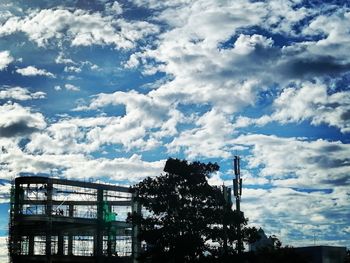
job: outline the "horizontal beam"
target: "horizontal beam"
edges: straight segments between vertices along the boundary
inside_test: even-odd
[[[27,224],[35,223],[42,222],[40,223],[52,222],[52,224],[68,224],[66,225],[73,224],[77,224],[82,226],[87,225],[97,225],[100,223],[97,219],[83,218],[72,217],[56,216],[51,216],[51,217],[44,215],[20,215],[15,218],[17,219],[16,220],[15,225],[21,226],[22,227]],[[111,225],[109,226],[114,226],[118,228],[126,228],[131,227],[131,224],[124,221],[110,221],[112,222],[107,222]]]
[[[53,205],[59,206],[60,205],[87,205],[98,205],[100,204],[96,201],[83,201],[85,200],[78,201],[80,200],[74,201],[63,201],[53,200],[49,202],[49,203]],[[48,201],[46,200],[21,200],[18,205],[47,205]],[[106,201],[107,205],[116,206],[131,206],[132,202],[131,200],[119,200],[117,201]]]
[[[57,255],[51,255],[50,259],[52,263],[61,262],[70,262],[89,263],[93,263],[97,262],[95,257],[87,256],[77,256]],[[44,263],[48,262],[47,260],[47,256],[45,255],[35,255],[31,256],[25,255],[13,255],[14,262],[25,263],[30,263],[34,262],[37,263]],[[126,257],[120,256],[116,259],[113,257],[102,256],[101,258],[102,262],[107,262],[108,258],[112,258],[117,262],[123,263],[127,263],[132,262],[130,257]]]
[[[95,189],[108,190],[122,192],[129,193],[133,192],[131,187],[119,186],[115,185],[103,184],[88,182],[69,180],[66,179],[52,178],[36,176],[27,176],[25,177],[17,177],[15,180],[16,185],[21,184],[45,184],[49,183],[63,185],[80,187],[87,188]]]

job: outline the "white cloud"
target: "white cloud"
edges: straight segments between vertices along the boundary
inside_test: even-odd
[[[173,141],[166,145],[169,152],[174,153],[183,150],[188,159],[194,159],[200,157],[216,157],[227,158],[231,156],[232,149],[230,146],[230,142],[232,138],[233,131],[233,127],[225,114],[216,110],[212,110],[197,118],[195,122],[196,127],[188,130],[182,131]]]
[[[106,106],[110,105],[114,106],[121,105],[125,105],[125,115],[115,118],[113,122],[103,127],[96,127],[90,130],[87,134],[87,139],[91,141],[98,141],[102,144],[110,143],[121,144],[127,151],[136,148],[144,150],[155,148],[160,145],[160,138],[177,134],[176,126],[178,122],[183,120],[183,115],[170,104],[161,101],[151,96],[151,94],[142,94],[135,91],[125,92],[117,92],[110,94],[99,94],[92,100],[88,106],[81,106],[75,109],[80,110],[102,109]]]
[[[143,151],[154,150],[150,154],[162,152],[164,145],[169,153],[190,158],[230,158],[235,149],[251,155],[246,159],[248,166],[242,169],[244,184],[242,207],[252,223],[282,237],[282,241],[292,244],[299,230],[305,235],[302,242],[312,241],[314,232],[321,231],[319,239],[325,242],[332,233],[349,232],[346,212],[349,211],[349,144],[339,141],[317,140],[313,141],[306,138],[283,138],[258,134],[239,135],[239,129],[251,125],[264,125],[271,122],[298,124],[305,121],[315,125],[325,124],[338,128],[344,133],[349,132],[349,94],[345,85],[340,90],[325,84],[329,76],[337,78],[349,70],[349,13],[346,7],[330,8],[322,15],[323,4],[313,10],[303,7],[300,0],[249,1],[181,0],[148,1],[136,0],[134,4],[152,9],[151,23],[125,20],[121,15],[130,9],[116,1],[105,4],[99,12],[58,8],[30,11],[22,17],[15,17],[10,14],[1,19],[0,37],[18,33],[23,34],[40,47],[54,47],[68,51],[82,46],[103,45],[118,49],[132,49],[129,60],[121,63],[124,67],[141,69],[144,74],[163,72],[166,76],[161,81],[147,85],[147,90],[96,94],[86,105],[83,97],[75,110],[91,110],[91,112],[73,112],[84,116],[96,114],[101,116],[85,118],[74,118],[67,115],[54,116],[47,125],[42,114],[16,104],[0,105],[0,150],[5,149],[0,155],[0,178],[8,179],[23,173],[50,173],[76,179],[99,178],[135,183],[147,176],[157,176],[163,168],[164,160],[149,162],[142,159]],[[82,70],[97,70],[104,67],[103,61],[99,66],[87,61],[74,61],[64,52],[58,52],[55,61],[66,72],[78,73]],[[23,100],[39,98],[42,94],[15,87],[0,91],[0,98]],[[57,90],[79,91],[79,79],[69,75],[66,80],[76,84],[55,83],[50,86]],[[232,171],[223,174],[216,173],[210,183],[220,184]],[[268,103],[258,119],[249,118],[261,109],[259,103]],[[117,107],[116,116],[109,116],[113,106]],[[39,72],[43,75],[52,73],[31,67]],[[3,60],[3,70],[10,63]],[[310,188],[310,193],[304,191],[298,188]],[[7,188],[0,187],[0,196]],[[235,119],[238,113],[247,115]],[[271,100],[262,101],[265,95]],[[12,59],[9,52],[3,54]],[[338,240],[347,240],[340,235]],[[143,47],[136,45],[139,40]]]
[[[274,234],[278,236],[284,244],[300,246],[313,244],[315,237],[318,245],[330,245],[329,239],[337,240],[332,245],[344,246],[347,243],[341,238],[346,239],[345,234],[341,231],[347,227],[347,217],[346,212],[349,208],[349,203],[341,201],[346,197],[346,190],[340,194],[335,192],[329,193],[324,193],[323,191],[307,192],[302,192],[287,188],[274,188],[270,189],[243,189],[242,201],[241,206],[250,223],[262,228],[269,234]],[[333,220],[336,216],[337,220]]]
[[[46,127],[46,123],[42,114],[38,113],[32,112],[30,108],[23,107],[16,103],[9,103],[0,106],[0,113],[1,117],[0,122],[0,136],[5,137],[12,137],[29,134],[35,131],[41,130]]]
[[[282,80],[283,85],[286,73],[279,69],[279,63],[288,61],[293,55],[286,53],[283,48],[275,46],[273,40],[262,35],[241,33],[246,28],[252,26],[262,26],[266,23],[273,24],[276,30],[283,33],[287,32],[309,13],[305,8],[297,8],[294,1],[286,1],[280,9],[278,1],[258,2],[252,2],[242,0],[233,2],[201,1],[190,2],[182,1],[174,3],[167,2],[160,4],[162,8],[157,18],[163,22],[169,24],[169,28],[158,37],[157,47],[132,54],[125,64],[126,69],[143,65],[145,74],[153,74],[158,71],[167,73],[172,79],[153,92],[152,96],[172,101],[178,100],[182,103],[203,103],[231,114],[247,106],[254,105],[260,92],[264,92],[270,84]],[[152,4],[139,1],[138,5],[145,5],[152,8],[160,8]],[[274,21],[266,19],[274,17]]]
[[[163,160],[158,161],[154,162],[146,162],[141,159],[141,156],[134,154],[129,158],[103,159],[103,158],[92,160],[79,164],[78,163],[64,174],[69,178],[76,178],[79,174],[86,178],[96,178],[96,175],[107,178],[110,180],[124,180],[130,183],[135,183],[141,180],[146,177],[150,176],[152,177],[160,175],[164,167],[165,161]]]
[[[345,7],[338,7],[337,10],[329,14],[322,14],[314,18],[307,27],[305,27],[302,33],[306,35],[316,36],[323,35],[324,37],[317,41],[313,44],[308,45],[308,49],[311,53],[319,55],[326,55],[330,58],[335,57],[346,63],[350,62],[347,51],[350,44],[350,37],[348,33],[347,29],[350,25],[350,10]]]
[[[56,76],[50,72],[47,71],[43,69],[37,69],[36,67],[32,66],[27,66],[29,67],[17,69],[16,72],[24,76],[45,76],[54,78]]]
[[[0,162],[4,165],[0,172],[0,178],[5,179],[10,179],[20,175],[20,173],[33,173],[31,174],[44,173],[58,175],[68,178],[81,179],[106,179],[116,181],[122,181],[126,184],[134,183],[148,176],[156,176],[160,174],[164,166],[164,160],[149,162],[142,160],[141,156],[135,154],[128,158],[116,158],[112,159],[102,158],[97,158],[93,159],[83,154],[61,153],[53,154],[42,152],[33,152],[29,149],[21,150],[15,142],[2,138],[0,141],[0,146],[7,150],[0,155]]]
[[[0,184],[0,203],[9,203],[10,201],[10,194],[11,184],[9,183],[4,183]]]
[[[350,183],[348,176],[350,169],[350,160],[348,154],[350,150],[350,145],[337,141],[329,141],[320,139],[315,141],[308,141],[296,138],[281,138],[274,136],[253,134],[249,135],[242,135],[233,141],[238,144],[252,147],[252,156],[249,157],[249,168],[259,168],[261,176],[272,179],[270,183],[274,185],[292,187],[320,188],[337,186]]]
[[[66,90],[73,91],[80,91],[80,88],[71,84],[65,84],[65,86]]]
[[[110,13],[115,15],[119,15],[123,13],[123,9],[121,4],[117,1],[112,2],[114,3],[110,3],[106,4],[106,8]]]
[[[45,98],[46,97],[46,93],[42,92],[30,92],[28,89],[20,87],[6,87],[6,89],[0,90],[0,99],[7,99],[22,100],[41,99]]]
[[[319,83],[314,84],[310,83],[304,83],[300,89],[286,88],[275,101],[276,112],[272,114],[272,119],[284,122],[297,122],[310,119],[312,124],[317,125],[324,123],[339,128],[343,132],[350,132],[350,92],[345,91],[333,93],[329,95],[327,92],[327,87]]]
[[[73,66],[66,66],[64,69],[65,72],[79,73],[83,70],[81,68]]]
[[[9,261],[8,252],[7,241],[7,237],[0,237],[0,258],[1,262],[6,263],[10,262]]]
[[[22,19],[18,17],[10,17],[0,28],[0,36],[12,34],[16,32],[23,32],[28,35],[29,39],[35,42],[40,46],[46,46],[50,40],[58,40],[60,41],[69,40],[72,46],[108,45],[112,45],[118,48],[130,48],[134,47],[134,42],[148,35],[159,32],[156,26],[144,21],[138,21],[128,22],[121,18],[117,19],[113,16],[103,16],[98,12],[92,13],[82,10],[76,10],[73,12],[68,10],[58,9],[54,10],[50,9],[45,9],[38,12],[34,12],[28,16]]]
[[[89,118],[63,118],[59,121],[50,125],[44,132],[31,135],[31,141],[26,146],[27,150],[33,153],[58,154],[80,154],[78,153],[88,154],[95,151],[98,151],[103,144],[109,144],[108,138],[104,138],[97,132],[110,127],[115,127],[120,121],[120,117],[91,117]],[[121,135],[121,137],[125,137],[130,136],[126,133]],[[95,136],[91,136],[92,129]]]
[[[251,36],[242,34],[240,34],[234,44],[234,49],[236,53],[241,55],[245,55],[249,54],[253,52],[258,48],[269,48],[273,46],[273,41],[270,37],[268,40],[265,36],[255,34]]]
[[[26,149],[32,152],[49,154],[78,153],[90,153],[99,150],[103,145],[118,144],[128,151],[137,149],[143,151],[155,148],[160,145],[160,139],[177,133],[176,125],[182,117],[177,111],[170,110],[168,119],[165,111],[165,116],[159,116],[166,119],[146,119],[146,115],[152,113],[151,111],[147,112],[143,112],[143,106],[142,99],[138,102],[129,102],[136,107],[130,112],[128,111],[126,116],[78,118],[66,118],[52,124],[44,131],[31,136],[31,141],[26,145]],[[152,134],[148,137],[148,133]]]
[[[255,124],[256,125],[264,125],[270,122],[275,121],[279,122],[283,124],[288,123],[298,123],[309,119],[313,125],[317,126],[321,124],[325,124],[339,128],[341,132],[346,133],[350,132],[350,92],[346,91],[334,92],[328,89],[326,85],[319,82],[314,83],[308,82],[304,82],[299,85],[299,87],[288,87],[282,90],[281,94],[275,100],[273,104],[273,113],[270,115],[264,115],[260,118],[254,119],[243,117],[238,118],[237,123],[235,127],[243,127]]]
[[[1,71],[7,68],[8,65],[14,60],[12,56],[11,56],[9,51],[1,51],[0,54],[0,71]]]
[[[124,65],[126,68],[143,67],[143,74],[153,74],[159,71],[171,76],[168,81],[149,93],[149,96],[176,107],[179,102],[186,105],[197,104],[206,104],[213,110],[219,110],[229,115],[243,110],[248,106],[254,106],[259,102],[260,96],[273,87],[277,91],[287,92],[291,84],[305,82],[304,87],[296,89],[291,101],[291,106],[278,106],[278,101],[274,104],[276,111],[273,117],[267,115],[257,120],[239,118],[235,127],[243,127],[253,122],[263,125],[273,120],[283,122],[308,120],[315,125],[326,124],[340,128],[342,132],[348,132],[348,113],[347,92],[327,94],[327,90],[322,82],[329,74],[341,74],[350,68],[346,60],[347,56],[343,51],[348,50],[349,45],[347,41],[339,41],[339,47],[330,45],[327,35],[322,39],[291,42],[282,47],[275,36],[276,42],[270,37],[248,32],[247,28],[256,26],[285,37],[301,37],[300,30],[308,37],[316,32],[313,28],[319,27],[330,36],[345,31],[347,15],[345,7],[329,16],[332,24],[326,27],[327,18],[323,19],[319,14],[323,6],[319,9],[302,7],[298,1],[281,1],[254,2],[242,0],[233,2],[201,1],[163,1],[159,3],[139,0],[136,4],[157,9],[157,19],[169,26],[158,38],[157,46],[133,53]],[[298,97],[308,90],[312,91],[303,98],[303,107],[296,110]],[[319,102],[309,94],[317,92],[326,94],[324,100]],[[193,138],[196,130],[181,133],[186,139]],[[315,85],[305,80],[313,80],[319,78],[318,84],[322,87],[306,88]],[[299,23],[307,17],[312,20],[308,23]],[[343,96],[337,107],[334,101]],[[329,48],[337,51],[328,52]],[[303,114],[298,118],[297,113]]]
[[[52,124],[43,132],[31,135],[31,141],[26,145],[26,149],[34,153],[57,154],[76,154],[90,152],[98,150],[98,142],[84,142],[84,137],[85,135],[78,125],[75,124],[74,121],[62,121]]]
[[[55,62],[58,64],[76,64],[72,59],[66,58],[64,54],[62,53],[64,52],[60,52],[58,56],[56,57]]]

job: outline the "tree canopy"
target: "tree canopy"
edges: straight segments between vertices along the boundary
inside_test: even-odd
[[[219,258],[234,252],[232,246],[237,238],[237,224],[246,225],[247,221],[242,214],[238,214],[231,209],[232,203],[225,198],[221,187],[209,185],[207,178],[213,173],[219,171],[219,166],[215,163],[206,164],[198,162],[190,163],[184,160],[168,159],[165,165],[163,174],[157,177],[145,179],[134,187],[137,192],[137,198],[144,210],[143,215],[132,215],[128,218],[140,225],[140,239],[147,244],[140,258],[143,262],[203,262],[209,259]],[[243,234],[246,241],[252,240],[256,234],[256,228],[243,228]]]

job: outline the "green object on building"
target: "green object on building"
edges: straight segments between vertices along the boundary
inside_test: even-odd
[[[116,220],[116,214],[110,211],[110,207],[108,205],[106,201],[104,201],[103,204],[103,218],[104,222],[111,222]]]

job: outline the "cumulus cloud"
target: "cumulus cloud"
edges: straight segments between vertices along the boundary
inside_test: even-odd
[[[278,120],[282,122],[295,122],[302,121],[306,119],[311,119],[312,124],[317,125],[324,123],[338,128],[343,132],[350,132],[350,92],[345,91],[328,94],[326,86],[318,83],[314,84],[310,83],[305,83],[300,89],[286,88],[275,101],[276,112],[273,114],[272,119]]]
[[[133,154],[130,158],[103,159],[103,158],[88,161],[81,164],[73,167],[66,172],[65,171],[65,176],[73,178],[76,178],[77,174],[83,174],[85,178],[96,178],[97,173],[101,177],[108,178],[109,180],[120,181],[126,181],[130,183],[134,183],[139,181],[146,177],[151,176],[151,177],[160,175],[164,167],[165,161],[163,160],[158,161],[154,162],[147,162],[142,160],[140,155]]]
[[[37,69],[36,67],[32,66],[28,66],[28,67],[17,69],[16,72],[24,76],[45,76],[54,78],[56,76],[53,73],[49,72],[44,69]]]
[[[237,127],[242,127],[252,125],[264,125],[270,122],[275,121],[279,122],[283,124],[292,122],[296,123],[301,122],[306,120],[310,120],[311,124],[316,125],[325,124],[339,128],[341,132],[346,133],[350,132],[350,92],[346,91],[333,92],[328,89],[326,85],[318,82],[314,83],[310,82],[300,83],[299,87],[288,87],[282,90],[281,94],[276,98],[273,104],[273,113],[270,115],[265,115],[256,119],[252,119],[244,117],[240,117],[237,121]]]
[[[338,141],[317,140],[312,141],[301,138],[284,138],[259,134],[240,135],[234,142],[239,145],[250,148],[251,155],[244,157],[242,175],[244,188],[241,205],[251,224],[261,227],[268,233],[277,235],[284,243],[297,246],[308,245],[316,238],[318,245],[329,245],[329,240],[337,240],[334,245],[346,245],[347,235],[343,230],[347,227],[349,204],[348,188],[350,183],[348,175],[350,171],[350,160],[347,154],[350,150],[349,145]],[[256,171],[252,175],[250,171]],[[304,238],[300,242],[300,236]]]
[[[0,99],[8,99],[21,100],[42,99],[46,97],[46,93],[42,92],[30,92],[28,89],[20,87],[6,87],[5,89],[1,90],[0,91]]]
[[[115,15],[119,15],[123,13],[123,8],[121,4],[117,1],[115,1],[111,3],[107,3],[106,6],[106,11],[110,13]]]
[[[350,43],[350,37],[348,33],[347,34],[347,29],[350,25],[350,10],[345,7],[341,7],[332,12],[329,14],[321,14],[313,19],[308,26],[303,29],[302,33],[306,35],[317,36],[324,36],[314,44],[311,43],[307,45],[308,51],[313,54],[323,55],[326,54],[330,57],[337,58],[341,61],[343,65],[347,65],[350,61],[347,55],[347,48]]]
[[[350,145],[337,141],[329,141],[320,139],[315,141],[309,141],[298,138],[285,138],[256,134],[242,135],[233,141],[240,145],[250,146],[252,153],[248,160],[249,168],[260,168],[260,175],[270,179],[270,183],[274,185],[292,187],[321,188],[342,185],[350,183],[349,179],[347,175],[350,171],[350,160],[348,156],[350,149]]]
[[[167,1],[157,4],[151,1],[137,1],[138,5],[158,9],[157,18],[169,26],[159,37],[156,46],[133,53],[124,65],[126,68],[143,67],[143,74],[153,74],[157,72],[165,72],[171,78],[155,90],[151,91],[149,95],[170,104],[208,104],[212,110],[218,110],[227,114],[234,114],[249,106],[255,106],[268,90],[279,93],[293,90],[291,86],[296,82],[306,82],[305,86],[311,86],[310,82],[317,78],[324,91],[323,80],[330,76],[342,77],[350,68],[345,52],[349,46],[347,41],[338,41],[338,47],[325,40],[335,35],[338,40],[343,39],[339,32],[347,32],[344,28],[348,21],[346,8],[342,7],[336,12],[331,12],[322,19],[321,11],[324,6],[319,9],[303,7],[296,1],[284,1],[281,5],[280,1],[255,2],[240,0],[240,1],[220,3],[216,1],[176,1],[171,3]],[[304,107],[311,114],[300,117],[298,121],[309,120],[315,125],[323,123],[340,128],[344,132],[348,131],[346,98],[337,106],[332,101],[346,94],[326,93],[325,100],[319,104],[309,95],[310,102],[305,102]],[[265,36],[263,31],[259,33],[251,33],[250,27],[264,28],[278,36],[269,35]],[[281,47],[277,36],[298,38],[287,42]],[[271,121],[270,116],[265,116],[257,121],[261,124]],[[282,110],[287,114],[297,114],[288,106]],[[239,118],[240,126],[249,123],[248,119]],[[300,91],[307,92],[306,88],[294,89],[295,94]],[[327,17],[331,20],[331,24],[326,26]],[[277,100],[274,107],[280,108]],[[273,118],[278,119],[277,112]]]
[[[65,86],[66,90],[73,91],[80,91],[80,88],[71,84],[65,84]]]
[[[39,113],[32,112],[30,108],[23,107],[16,103],[9,103],[0,106],[0,113],[1,117],[0,122],[0,137],[11,137],[27,135],[32,133],[43,129],[47,126],[43,114]]]
[[[183,131],[167,145],[168,151],[172,153],[183,151],[189,159],[193,159],[201,157],[208,157],[206,158],[216,157],[227,158],[231,156],[232,149],[230,143],[233,132],[233,126],[224,114],[216,110],[212,110],[200,117],[194,122],[197,127]]]
[[[68,58],[66,58],[63,52],[60,52],[56,58],[55,61],[58,64],[76,64],[72,59]]]
[[[79,73],[83,70],[81,68],[73,66],[66,66],[64,69],[65,72],[78,73]]]
[[[151,94],[142,94],[135,91],[125,92],[118,91],[111,94],[99,94],[92,100],[88,106],[81,106],[76,108],[76,110],[83,110],[102,109],[107,106],[112,105],[112,106],[125,105],[125,115],[116,117],[113,122],[103,127],[96,127],[90,130],[87,134],[88,141],[99,141],[101,144],[110,143],[122,144],[125,149],[130,150],[134,148],[138,148],[143,150],[155,148],[160,145],[160,138],[177,134],[176,125],[183,120],[183,115],[170,104],[167,102],[163,102],[157,98],[151,96]]]
[[[0,156],[1,163],[4,164],[0,172],[0,178],[7,179],[18,176],[23,173],[30,174],[46,173],[73,179],[106,179],[114,181],[123,181],[125,185],[138,181],[148,176],[156,176],[160,174],[164,166],[164,160],[149,162],[142,160],[141,156],[137,155],[133,155],[128,158],[116,158],[112,159],[102,158],[97,158],[93,159],[83,154],[77,153],[56,154],[42,153],[38,154],[29,150],[24,151],[14,142],[4,138],[0,140],[0,144],[5,150]]]
[[[1,51],[0,54],[0,71],[1,71],[7,68],[8,65],[14,60],[12,56],[11,56],[9,51]]]
[[[318,245],[330,245],[329,240],[336,240],[335,245],[347,245],[347,238],[345,233],[342,233],[342,229],[345,229],[347,225],[347,217],[346,212],[349,208],[349,204],[346,200],[346,192],[344,186],[340,191],[327,193],[321,190],[311,192],[299,191],[294,189],[277,187],[270,189],[243,189],[242,204],[241,204],[250,223],[259,227],[263,227],[268,234],[275,234],[281,239],[283,243],[296,246],[309,245],[316,239]],[[333,220],[336,216],[337,220]],[[297,237],[302,236],[302,238]]]
[[[9,261],[8,253],[7,242],[7,237],[0,237],[0,258],[1,262],[6,263],[10,262]]]
[[[56,154],[67,154],[90,153],[98,150],[102,143],[96,137],[96,140],[86,140],[87,133],[93,128],[110,126],[117,119],[114,117],[92,117],[90,118],[86,118],[78,119],[80,118],[63,119],[50,125],[44,132],[33,134],[31,137],[31,141],[26,145],[26,149],[33,153]]]
[[[129,22],[121,18],[117,19],[113,16],[104,16],[98,12],[92,13],[82,10],[78,10],[72,11],[60,9],[45,9],[40,11],[35,11],[28,16],[23,18],[17,17],[10,17],[0,28],[0,36],[9,35],[18,32],[24,32],[29,38],[40,46],[46,46],[52,40],[58,40],[60,41],[69,40],[72,46],[108,45],[112,45],[118,48],[132,48],[135,42],[148,35],[158,32],[158,28],[156,26],[144,21],[139,21]],[[117,8],[117,5],[111,6]]]
[[[45,132],[38,133],[31,136],[31,140],[25,147],[32,152],[56,154],[71,153],[90,153],[99,150],[101,146],[113,144],[120,145],[126,150],[129,151],[137,149],[143,151],[153,149],[160,146],[160,140],[165,137],[168,137],[177,133],[176,125],[183,117],[178,111],[172,110],[166,111],[166,108],[162,108],[164,112],[162,114],[161,109],[156,109],[157,105],[146,97],[131,96],[138,93],[125,94],[121,93],[127,96],[119,98],[121,103],[125,103],[127,108],[125,116],[121,116],[78,118],[66,118],[52,124],[46,128]],[[109,96],[115,96],[112,94],[103,94],[103,100],[108,104]],[[101,100],[98,107],[102,107]],[[158,116],[154,115],[158,110]],[[148,116],[154,116],[150,119]],[[147,106],[147,99],[149,104]]]
[[[54,116],[47,125],[42,114],[16,104],[1,105],[0,137],[1,163],[0,177],[6,179],[25,173],[49,173],[70,178],[100,178],[131,183],[160,173],[165,160],[147,162],[140,155],[144,152],[179,155],[189,159],[221,158],[225,164],[236,149],[250,155],[244,159],[248,165],[242,169],[244,184],[242,207],[252,223],[280,236],[283,241],[293,245],[294,236],[306,235],[304,240],[312,240],[316,230],[322,232],[322,240],[334,239],[333,233],[348,233],[346,212],[349,208],[349,145],[342,141],[332,141],[328,139],[288,138],[258,134],[242,135],[243,128],[250,125],[285,124],[309,122],[313,125],[327,124],[345,133],[349,132],[349,94],[346,87],[349,69],[349,9],[345,6],[305,6],[298,0],[247,1],[181,0],[149,1],[137,0],[132,3],[151,12],[150,22],[131,21],[121,17],[130,9],[116,1],[102,5],[100,11],[89,11],[59,8],[53,9],[31,10],[21,17],[9,15],[1,19],[0,37],[19,33],[27,37],[41,48],[57,46],[61,50],[70,50],[93,45],[109,45],[108,49],[129,49],[120,57],[131,56],[120,64],[129,70],[141,70],[144,75],[159,73],[167,75],[160,81],[145,85],[137,91],[125,91],[131,87],[114,87],[123,91],[96,94],[88,99],[82,98],[73,115],[92,116],[75,118],[64,115]],[[78,60],[77,52],[72,58],[66,52],[58,51],[55,61],[67,73],[77,73],[86,69],[99,69],[91,62]],[[4,99],[28,100],[36,94],[22,89],[6,88],[0,95]],[[79,90],[79,79],[74,79],[74,84],[51,83],[55,90]],[[228,170],[226,175],[218,174],[211,178],[211,183],[219,184],[233,172]],[[116,116],[110,116],[112,107],[117,107]],[[339,240],[346,240],[346,236],[338,235]],[[143,79],[157,79],[158,75]],[[4,69],[11,62],[4,62]]]

